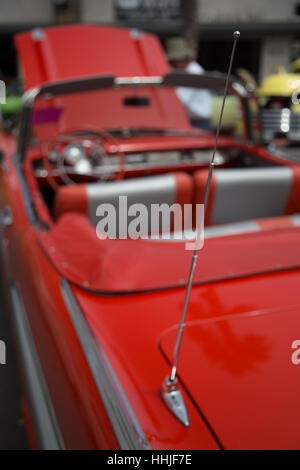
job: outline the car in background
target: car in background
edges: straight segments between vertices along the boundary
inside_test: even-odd
[[[272,74],[266,77],[257,91],[258,98],[260,106],[262,137],[264,143],[271,143],[276,139],[281,139],[287,145],[291,144],[298,145],[300,141],[300,103],[299,99],[300,91],[300,74],[292,71],[288,72],[281,67],[276,74]]]

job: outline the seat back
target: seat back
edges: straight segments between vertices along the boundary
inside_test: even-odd
[[[87,215],[92,224],[96,226],[99,221],[99,215],[103,215],[98,209],[101,204],[104,211],[105,208],[104,204],[110,204],[115,208],[117,225],[119,225],[119,221],[126,213],[129,207],[135,204],[143,204],[147,209],[150,218],[152,204],[165,204],[170,207],[175,203],[178,203],[182,209],[184,204],[192,204],[193,196],[193,180],[189,175],[183,172],[179,172],[155,176],[143,177],[113,182],[71,185],[67,186],[62,186],[57,192],[55,197],[53,214],[56,220],[65,213],[70,212],[82,213]],[[126,203],[123,200],[121,208],[119,196],[127,196]],[[152,222],[149,218],[148,229],[149,234]],[[139,209],[136,205],[135,209]]]
[[[270,167],[266,168],[220,169],[214,170],[208,199],[207,203],[205,221],[207,225],[212,225],[260,218],[277,217],[283,215],[296,213],[300,211],[300,167]],[[195,203],[202,203],[208,174],[208,170],[201,170],[194,173],[195,193]]]

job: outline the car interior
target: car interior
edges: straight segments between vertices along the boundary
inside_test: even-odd
[[[57,224],[68,213],[84,215],[92,226],[97,226],[97,208],[101,203],[112,204],[118,211],[118,196],[127,196],[129,203],[143,204],[149,208],[151,204],[180,204],[182,208],[187,204],[203,204],[209,166],[213,152],[218,113],[221,105],[220,97],[215,94],[210,95],[213,102],[210,130],[190,126],[187,110],[178,117],[183,128],[174,128],[174,115],[169,124],[161,119],[155,128],[158,117],[157,110],[166,99],[173,103],[175,112],[182,113],[182,107],[172,90],[154,91],[146,88],[147,92],[129,93],[123,90],[110,96],[121,113],[125,107],[125,116],[131,126],[112,127],[96,125],[98,116],[104,121],[102,108],[78,128],[71,118],[75,99],[68,97],[67,102],[58,97],[58,106],[50,108],[39,105],[32,118],[33,128],[32,144],[27,152],[25,167],[27,181],[35,196],[41,218],[50,226]],[[242,136],[243,123],[237,116],[237,98],[230,94],[228,104],[225,109],[223,126],[214,159],[214,169],[205,211],[205,230],[208,237],[227,235],[251,231],[298,225],[300,209],[300,167],[259,147],[246,143]],[[196,228],[195,209],[185,228]],[[112,91],[101,91],[99,104],[108,104],[102,101]],[[85,105],[83,112],[91,108],[81,99],[76,105]],[[49,125],[56,112],[56,126]],[[148,123],[142,127],[138,126],[138,119]],[[58,122],[63,123],[66,130],[59,130]]]
[[[96,210],[99,204],[109,203],[117,207],[118,196],[128,196],[128,204],[143,203],[148,207],[152,204],[172,204],[179,203],[182,207],[186,204],[202,204],[208,175],[209,159],[212,149],[205,149],[146,152],[137,154],[135,160],[132,154],[126,155],[126,170],[122,169],[122,178],[100,180],[92,175],[72,174],[72,181],[67,181],[54,172],[56,181],[54,186],[52,181],[47,178],[47,171],[42,169],[43,163],[38,153],[34,154],[27,168],[27,175],[38,191],[45,207],[50,215],[51,223],[57,223],[66,213],[77,213],[85,215],[93,226],[97,224]],[[299,196],[300,180],[300,167],[285,165],[272,156],[265,155],[264,158],[237,148],[225,147],[218,151],[205,216],[205,225],[209,236],[247,231],[250,227],[239,222],[272,219],[275,228],[285,220],[289,224],[297,225],[298,219],[289,217],[300,213],[300,200]],[[186,155],[194,153],[198,155],[203,154],[201,163],[188,160]],[[147,157],[153,158],[153,152],[158,161],[156,166],[153,161],[146,170]],[[173,170],[170,154],[180,158]],[[143,170],[139,169],[139,159],[143,159]],[[263,228],[265,224],[256,222],[257,227]],[[191,220],[191,228],[195,225],[195,221]],[[133,176],[133,166],[137,174]]]

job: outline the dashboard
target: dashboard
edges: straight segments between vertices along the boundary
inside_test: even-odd
[[[213,149],[152,151],[124,154],[122,157],[122,171],[131,175],[156,171],[162,172],[185,168],[197,168],[203,166],[208,166],[212,157]],[[83,148],[79,149],[77,144],[68,148],[63,157],[64,161],[64,171],[74,175],[84,175],[102,179],[108,179],[119,171],[120,167],[120,155],[103,153],[95,155],[87,155]],[[224,165],[229,159],[227,152],[218,150],[215,155],[215,165]],[[41,162],[36,161],[34,167],[34,173],[36,177],[41,178],[47,177],[47,172]],[[51,155],[50,159],[52,163],[60,161],[60,155]],[[53,176],[57,176],[61,173],[61,169],[58,164],[57,168],[52,170]]]

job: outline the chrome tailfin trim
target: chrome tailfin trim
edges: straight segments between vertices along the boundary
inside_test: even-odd
[[[93,336],[90,330],[82,312],[76,300],[69,284],[67,280],[61,279],[61,289],[64,300],[69,312],[80,343],[84,352],[92,374],[121,449],[124,450],[150,450],[151,448],[140,426],[128,400],[101,346]]]
[[[15,328],[18,340],[20,351],[20,356],[22,363],[28,393],[36,432],[41,450],[63,450],[65,447],[49,394],[32,335],[24,304],[17,286],[14,282],[11,282],[10,289]]]

